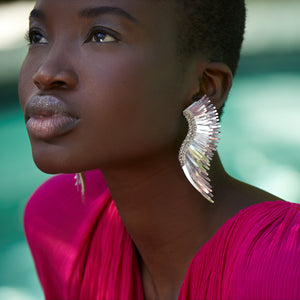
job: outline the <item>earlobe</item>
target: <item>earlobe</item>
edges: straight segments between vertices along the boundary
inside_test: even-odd
[[[200,93],[205,94],[209,97],[216,107],[218,109],[223,106],[227,98],[229,92],[232,85],[233,77],[232,73],[230,69],[226,64],[218,62],[208,62],[200,78]]]

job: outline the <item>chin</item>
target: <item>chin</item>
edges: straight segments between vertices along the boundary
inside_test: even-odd
[[[71,173],[74,173],[70,171],[67,171],[70,169],[60,164],[58,164],[54,161],[47,159],[42,159],[38,158],[33,155],[33,159],[38,169],[43,172],[49,174]]]
[[[59,147],[51,146],[43,147],[34,145],[32,148],[32,153],[33,159],[36,165],[42,172],[50,174],[67,173],[74,173],[82,171],[81,166],[77,164],[82,160],[71,156],[72,155],[63,149]]]

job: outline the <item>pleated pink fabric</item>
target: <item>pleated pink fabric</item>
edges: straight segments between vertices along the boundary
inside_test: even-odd
[[[74,185],[73,175],[62,175],[56,176],[45,182],[31,197],[26,208],[24,218],[25,233],[33,256],[37,272],[47,300],[143,300],[143,291],[134,244],[123,225],[100,170],[86,173],[86,197],[84,203]],[[201,248],[191,262],[179,294],[178,300],[224,299],[255,300],[293,300],[300,299],[300,205],[281,201],[258,204],[243,210],[225,223],[207,244]]]

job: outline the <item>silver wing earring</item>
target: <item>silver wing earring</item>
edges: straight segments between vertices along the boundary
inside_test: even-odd
[[[212,189],[208,173],[210,166],[210,162],[216,149],[220,133],[220,123],[218,113],[216,107],[211,102],[209,98],[205,95],[185,109],[183,113],[188,122],[189,129],[186,137],[181,146],[179,154],[179,160],[186,177],[190,182],[206,199],[212,203],[214,203]]]
[[[79,173],[76,173],[74,177],[75,181],[75,186],[77,187],[77,191],[79,191],[79,187],[80,188],[82,200],[84,201],[85,191],[85,173],[83,172]]]

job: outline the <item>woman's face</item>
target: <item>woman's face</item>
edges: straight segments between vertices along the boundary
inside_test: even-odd
[[[39,0],[31,14],[29,35],[30,43],[28,54],[21,69],[19,84],[19,95],[32,147],[34,160],[39,168],[47,173],[76,172],[97,168],[109,164],[129,163],[140,158],[149,158],[157,153],[170,148],[175,144],[182,121],[181,112],[188,93],[188,76],[183,71],[176,52],[176,20],[174,11],[170,3],[159,4],[155,1],[138,0]]]

